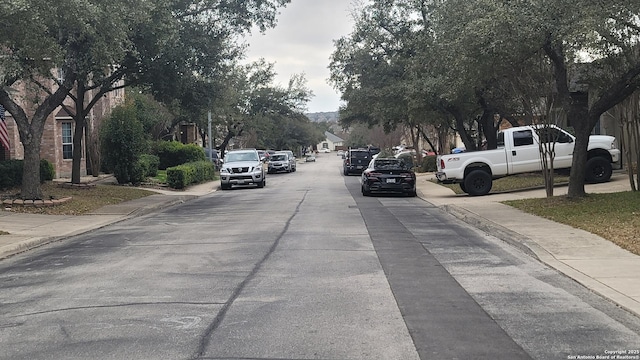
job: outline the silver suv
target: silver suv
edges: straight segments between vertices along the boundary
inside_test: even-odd
[[[231,150],[226,153],[224,159],[220,172],[221,186],[221,190],[228,190],[234,185],[241,185],[256,184],[258,188],[264,187],[266,183],[264,164],[260,159],[257,149],[242,149],[240,150]]]

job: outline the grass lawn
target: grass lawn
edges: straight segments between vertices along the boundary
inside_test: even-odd
[[[555,196],[551,198],[540,198],[506,201],[504,203],[529,213],[593,233],[606,239],[635,254],[640,255],[640,192],[620,192],[622,193],[588,194],[584,199],[571,200],[565,196]],[[515,191],[533,187],[544,187],[544,180],[541,174],[528,174],[502,178],[494,181],[491,193]],[[554,179],[556,184],[563,184],[568,183],[568,176],[560,176],[556,175]],[[458,184],[445,185],[458,194],[463,193]]]
[[[55,182],[46,182],[40,186],[46,199],[50,198],[59,199],[72,196],[72,200],[59,205],[50,207],[14,206],[11,211],[22,213],[33,213],[55,215],[81,215],[92,211],[106,205],[114,204],[151,195],[156,193],[151,191],[127,186],[111,185],[98,185],[94,187],[82,188],[67,188],[59,187]],[[6,196],[14,195],[20,192],[20,188],[14,188],[1,193],[0,194]]]
[[[635,254],[640,255],[640,192],[629,192],[598,194],[588,194],[586,198],[572,200],[564,196],[558,196],[551,198],[543,198],[507,201],[504,203],[529,213],[593,233],[611,241],[621,247]]]

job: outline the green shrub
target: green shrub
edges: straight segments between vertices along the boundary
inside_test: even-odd
[[[167,169],[167,183],[170,188],[181,189],[193,184],[215,179],[215,166],[211,163],[207,161],[198,161],[175,166]]]
[[[5,189],[17,186],[21,184],[22,178],[22,171],[23,165],[22,160],[8,160],[0,162],[0,189]]]
[[[159,157],[159,169],[164,170],[168,168],[187,163],[206,160],[203,148],[194,144],[185,144],[175,141],[158,141],[155,145],[154,153]]]
[[[136,115],[135,107],[130,104],[125,104],[114,109],[110,116],[103,125],[101,134],[102,146],[102,152],[106,168],[113,172],[119,184],[134,183],[139,183],[145,177],[140,175],[143,166],[138,163],[138,160],[146,146],[145,137],[141,123],[137,120]]]
[[[41,159],[40,164],[40,176],[41,182],[50,181],[54,179],[55,177],[55,170],[53,164],[49,161],[45,159]]]
[[[404,160],[405,163],[408,168],[414,168],[415,165],[414,160],[414,156],[409,152],[405,152],[407,153],[401,153],[399,156],[398,154],[398,158]]]
[[[149,154],[142,154],[138,160],[143,169],[144,177],[154,177],[158,175],[159,161],[160,161],[158,156]]]
[[[22,185],[23,167],[23,160],[15,160],[0,161],[0,189],[5,189]],[[41,159],[40,164],[40,176],[41,182],[50,181],[55,178],[55,171],[52,163],[45,159]]]
[[[421,168],[423,172],[436,172],[437,170],[437,156],[433,155],[429,155],[431,156],[424,156],[422,160],[422,164]]]

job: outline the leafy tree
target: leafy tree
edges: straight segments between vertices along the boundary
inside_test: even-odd
[[[0,92],[0,102],[16,119],[25,149],[25,168],[22,194],[29,198],[42,198],[36,170],[39,158],[39,146],[46,117],[70,95],[74,103],[76,127],[74,135],[74,158],[72,181],[79,182],[80,145],[86,117],[91,109],[103,94],[128,85],[148,83],[158,97],[173,98],[182,87],[182,78],[188,84],[191,76],[215,74],[221,63],[240,54],[242,48],[234,46],[234,36],[250,30],[253,25],[263,30],[274,25],[278,8],[287,4],[290,0],[252,0],[230,3],[220,0],[207,0],[196,2],[176,0],[160,0],[142,3],[119,0],[108,2],[69,0],[61,0],[54,3],[35,0],[11,1],[0,4],[0,20],[4,19],[5,26],[0,30],[0,46],[5,54],[0,65],[4,72],[0,78],[5,86]],[[9,88],[20,81],[32,83],[34,88],[28,108],[38,107],[30,121]],[[57,67],[64,76],[63,81],[57,81],[51,70]],[[75,86],[76,91],[70,94],[70,89]]]
[[[637,50],[640,29],[637,25],[637,15],[640,11],[640,3],[622,0],[604,3],[585,0],[573,0],[558,2],[535,0],[517,2],[473,1],[452,0],[443,3],[442,27],[440,32],[445,39],[453,39],[462,46],[453,46],[457,50],[464,48],[468,49],[461,63],[482,64],[502,69],[503,60],[515,64],[534,64],[538,54],[544,54],[554,79],[558,105],[567,115],[569,123],[575,130],[576,140],[568,194],[570,198],[584,196],[584,179],[589,135],[602,114],[626,98],[638,87],[640,76],[640,59]],[[572,95],[577,79],[581,85],[587,85],[590,98],[587,104],[579,104]],[[531,74],[531,69],[538,71],[539,66],[522,67],[523,79],[535,79]],[[529,106],[538,100],[534,98],[528,101]],[[535,80],[528,85],[536,85]],[[522,108],[526,111],[526,101]],[[522,81],[514,85],[526,83]]]
[[[253,146],[280,148],[284,146],[305,146],[309,144],[309,138],[302,129],[307,129],[302,124],[310,122],[303,114],[307,103],[313,94],[306,86],[306,78],[302,75],[293,75],[286,88],[273,84],[275,73],[273,69],[273,65],[261,60],[248,65],[235,67],[224,80],[226,86],[222,95],[214,99],[213,107],[218,126],[223,137],[219,147],[223,156],[230,141],[244,135],[252,135]],[[285,132],[290,138],[285,141],[274,137],[277,132]]]
[[[145,149],[145,136],[142,124],[136,116],[136,108],[132,101],[129,101],[124,105],[114,108],[110,116],[105,123],[103,127],[101,137],[105,163],[106,167],[112,171],[119,184],[138,183],[143,180],[144,172],[138,161]]]

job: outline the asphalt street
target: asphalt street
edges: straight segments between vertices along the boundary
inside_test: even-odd
[[[323,359],[566,359],[572,356],[594,356],[618,349],[637,350],[640,346],[639,319],[515,247],[473,227],[420,198],[388,196],[361,197],[358,176],[342,177],[339,158],[332,154],[321,154],[315,163],[300,164],[296,173],[270,175],[265,189],[245,188],[215,192],[159,211],[136,217],[5,259],[0,264],[0,359]]]

